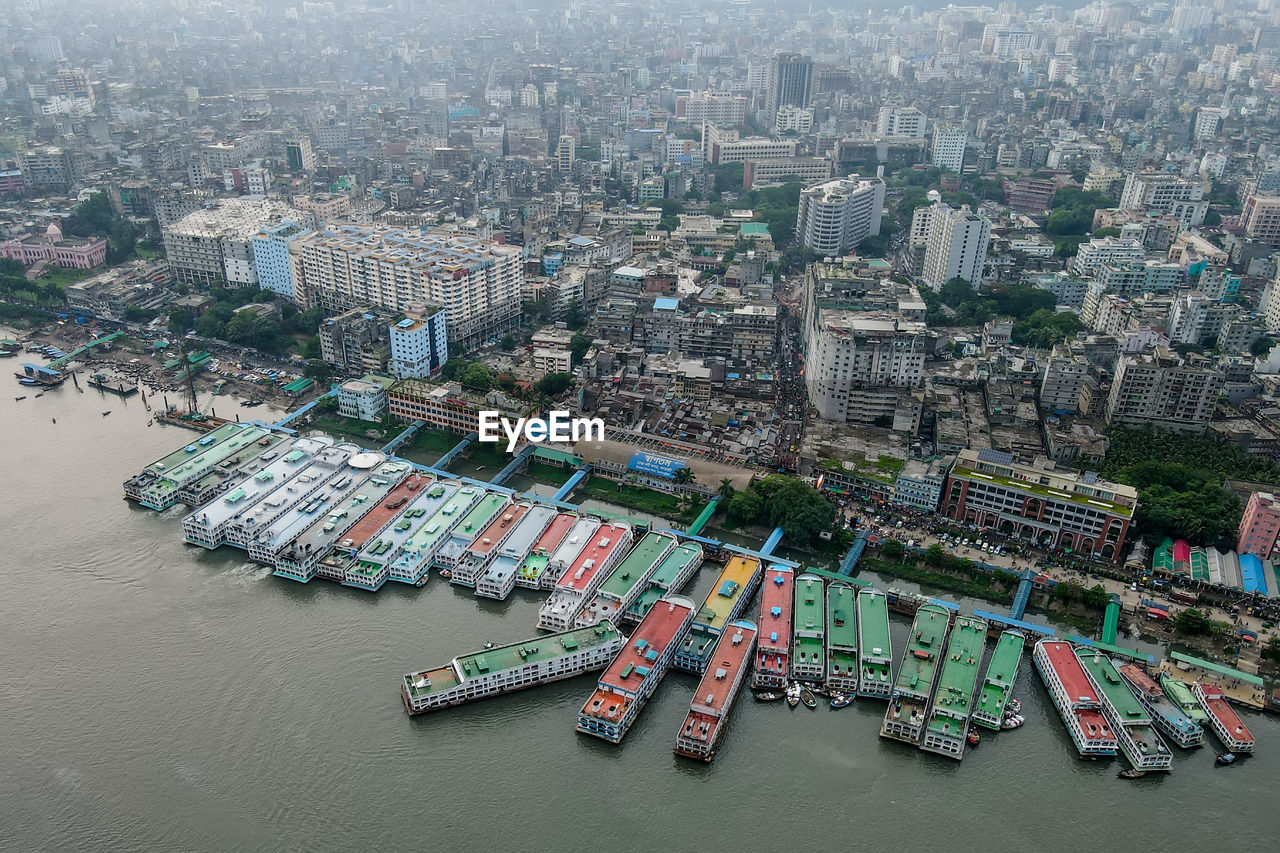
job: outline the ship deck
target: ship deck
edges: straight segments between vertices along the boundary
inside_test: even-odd
[[[946,654],[938,679],[938,686],[934,701],[934,710],[944,710],[956,716],[967,717],[974,691],[986,639],[987,621],[974,617],[958,617],[951,631]]]
[[[886,595],[876,590],[863,590],[858,593],[857,608],[858,647],[860,663],[860,679],[864,685],[884,685],[891,677],[892,653]]]
[[[337,502],[316,512],[315,521],[297,537],[296,547],[299,552],[321,553],[331,546],[345,541],[347,532],[368,512],[386,497],[410,468],[409,463],[387,461],[380,464],[363,476],[353,468],[348,473],[352,475],[352,484],[346,489],[332,491],[334,496],[346,492]]]
[[[1078,649],[1076,655],[1082,665],[1090,675],[1115,715],[1115,720],[1122,725],[1148,725],[1152,722],[1148,713],[1121,678],[1112,661],[1100,652]]]
[[[917,611],[894,688],[902,694],[928,698],[932,690],[940,662],[942,647],[950,615],[946,609],[936,605],[923,605]]]
[[[1044,644],[1046,658],[1061,682],[1073,705],[1080,703],[1096,704],[1100,702],[1098,695],[1083,666],[1075,654],[1070,644],[1065,642],[1048,642]]]
[[[398,556],[402,547],[422,528],[457,489],[456,484],[433,482],[419,488],[409,503],[397,510],[398,515],[392,519],[393,523],[372,542],[368,542],[357,556],[358,561],[387,565]],[[375,554],[375,548],[381,549]]]
[[[688,574],[691,565],[703,558],[702,547],[696,543],[682,543],[672,550],[656,569],[634,603],[628,609],[625,616],[629,619],[642,619],[657,601],[669,592],[680,592],[673,587],[682,576]]]
[[[729,559],[694,619],[694,624],[702,626],[717,634],[735,614],[747,592],[753,589],[755,579],[761,569],[761,561],[753,557],[734,555]]]
[[[578,519],[577,515],[566,513],[558,513],[545,530],[533,545],[530,553],[521,564],[517,572],[517,578],[529,581],[538,581],[545,570],[551,558],[551,554],[558,548]]]
[[[505,508],[507,510],[492,518],[467,548],[467,554],[473,557],[483,559],[496,549],[500,540],[509,533],[513,532],[529,508],[529,504],[515,504]]]
[[[988,664],[982,684],[974,704],[973,712],[999,722],[1016,681],[1026,640],[1022,634],[1006,631],[1000,635]]]
[[[680,740],[689,740],[708,753],[713,750],[745,678],[744,669],[749,666],[757,632],[749,622],[738,621],[731,624],[721,636],[712,658],[695,691],[689,712],[682,725],[677,740],[677,752],[682,752]]]
[[[470,509],[453,530],[451,540],[457,542],[462,549],[470,546],[480,535],[482,530],[508,505],[509,499],[503,494],[486,492],[477,504]]]

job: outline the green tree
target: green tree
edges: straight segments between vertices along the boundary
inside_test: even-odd
[[[1082,600],[1088,606],[1095,609],[1104,609],[1110,603],[1111,597],[1102,584],[1095,584],[1094,586],[1084,590]]]
[[[896,560],[902,557],[905,552],[905,547],[901,541],[894,539],[888,539],[881,547],[881,555],[885,558],[891,560]]]
[[[490,373],[484,365],[477,362],[468,365],[462,374],[461,381],[462,385],[471,390],[482,393],[490,389],[492,382]]]
[[[1188,608],[1178,613],[1173,619],[1174,628],[1178,633],[1186,635],[1202,635],[1209,634],[1213,628],[1211,622],[1203,611],[1193,608]]]
[[[687,466],[683,466],[674,470],[672,479],[675,484],[680,485],[688,484],[694,482],[696,476],[693,470]]]
[[[178,308],[170,311],[168,323],[168,328],[171,333],[177,335],[182,334],[191,328],[195,320],[195,312],[189,308]]]
[[[300,355],[305,359],[318,359],[322,357],[322,350],[319,336],[313,335],[305,338],[299,350]]]
[[[504,351],[508,352],[513,351],[516,347],[516,341],[512,334],[505,334],[500,341],[500,348]]]
[[[536,391],[550,397],[556,397],[572,386],[573,382],[572,374],[560,372],[562,373],[550,373],[542,377],[536,384]]]
[[[724,500],[727,501],[732,499],[736,492],[734,486],[729,478],[722,478],[716,493]]]
[[[570,341],[571,363],[575,366],[581,363],[587,352],[590,348],[593,341],[590,336],[579,332],[572,336]]]
[[[924,561],[931,566],[941,566],[946,557],[946,553],[939,543],[932,543],[926,550],[924,556]]]
[[[318,384],[322,384],[330,378],[331,372],[331,368],[329,364],[320,359],[312,359],[307,361],[304,367],[304,376],[315,380]]]
[[[756,491],[749,490],[735,493],[728,501],[726,511],[729,517],[743,524],[753,524],[760,520],[764,511],[764,501]]]

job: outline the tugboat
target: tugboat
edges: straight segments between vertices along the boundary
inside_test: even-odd
[[[1146,775],[1144,771],[1133,768],[1129,768],[1121,771],[1117,774],[1119,778],[1130,779],[1134,779],[1141,778]]]
[[[1225,753],[1218,753],[1215,758],[1215,765],[1220,766],[1224,766],[1232,764],[1237,760],[1237,756],[1234,753],[1229,752]]]
[[[783,694],[766,691],[754,692],[754,696],[757,701],[764,702],[770,702],[779,700],[783,698]]]
[[[833,708],[842,708],[848,705],[853,701],[852,697],[843,693],[837,692],[832,697],[830,700],[830,706]]]
[[[978,745],[980,742],[980,733],[976,726],[970,726],[967,735],[967,741],[969,745],[974,746]]]
[[[786,689],[786,699],[789,706],[794,708],[799,704],[801,697],[800,688],[798,682],[791,682]]]
[[[817,705],[817,701],[813,693],[808,687],[802,686],[800,689],[800,698],[807,708],[814,709]]]

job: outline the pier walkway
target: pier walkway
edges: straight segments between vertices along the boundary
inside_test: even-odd
[[[851,576],[866,547],[868,536],[867,531],[860,531],[840,564],[837,574],[844,576]]]
[[[273,425],[282,427],[286,426],[291,422],[297,419],[315,407],[323,398],[337,396],[338,390],[336,386],[326,393],[319,396],[315,399],[296,410],[286,415]]]
[[[1068,635],[1067,639],[1071,642],[1087,647],[1097,649],[1111,655],[1121,657],[1143,663],[1149,666],[1153,666],[1155,662],[1154,657],[1147,653],[1101,641],[1074,635]]]
[[[784,535],[784,530],[780,527],[776,527],[759,550],[759,554],[765,556],[770,555],[780,542]]]
[[[478,433],[472,432],[467,435],[456,445],[440,457],[432,467],[441,470],[446,470],[449,464],[453,462],[456,457],[474,442],[478,440]]]
[[[1010,608],[1010,617],[1020,620],[1024,615],[1033,586],[1033,581],[1037,574],[1031,570],[1024,570],[1020,575],[1021,580]]]
[[[714,514],[722,498],[718,495],[711,499],[687,530],[691,534],[699,534]]]
[[[489,482],[494,485],[500,485],[526,465],[536,448],[535,444],[525,444],[512,458]]]
[[[125,331],[117,331],[91,341],[60,357],[49,363],[46,367],[56,370],[83,354],[98,346],[107,344],[123,336]]]
[[[392,455],[400,447],[408,441],[412,439],[421,428],[425,426],[425,422],[419,420],[415,420],[401,433],[381,448],[382,452],[388,455]]]
[[[1117,637],[1119,616],[1121,608],[1118,595],[1113,594],[1112,599],[1106,606],[1101,640],[1109,644],[1115,644]]]
[[[592,469],[590,464],[582,463],[575,472],[554,494],[552,499],[556,501],[562,501],[566,499],[583,479],[589,475]]]
[[[972,615],[986,620],[991,624],[1001,627],[1001,629],[1010,628],[1021,630],[1033,640],[1039,637],[1056,637],[1056,631],[1051,627],[1019,620],[1003,615],[975,609]]]

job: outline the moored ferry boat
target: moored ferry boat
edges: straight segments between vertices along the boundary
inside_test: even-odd
[[[969,714],[986,639],[987,621],[976,617],[957,616],[951,633],[921,745],[922,749],[957,759],[962,759],[969,729]]]
[[[563,631],[571,627],[584,604],[591,598],[604,580],[628,551],[632,538],[631,526],[616,521],[599,526],[592,539],[560,578],[551,595],[539,610],[538,627],[544,630]]]
[[[825,655],[825,622],[824,585],[821,577],[807,573],[797,577],[794,594],[794,614],[792,632],[791,674],[794,679],[805,681],[822,681],[826,676]]]
[[[917,610],[879,736],[915,744],[919,744],[925,724],[926,711],[933,694],[950,618],[949,610],[937,604],[924,604]]]
[[[761,595],[760,610],[757,623],[758,633],[752,687],[757,689],[784,688],[788,685],[791,638],[791,622],[794,586],[794,573],[790,567],[773,563],[765,573]]]
[[[1175,706],[1194,722],[1202,726],[1209,725],[1209,717],[1189,685],[1177,678],[1166,673],[1162,673],[1159,679],[1160,684],[1165,694]]]
[[[706,669],[708,660],[718,637],[728,623],[738,618],[752,597],[761,577],[762,565],[758,558],[735,554],[729,559],[693,620],[688,631],[678,645],[672,663],[677,668],[700,676]]]
[[[1053,639],[1041,639],[1034,647],[1033,660],[1058,711],[1081,757],[1115,756],[1118,746],[1115,736],[1102,712],[1102,701],[1070,643]]]
[[[1232,707],[1218,685],[1196,682],[1192,688],[1196,697],[1208,716],[1210,726],[1221,741],[1232,753],[1252,753],[1255,743],[1252,734]]]
[[[859,677],[859,662],[857,644],[856,610],[857,590],[848,584],[833,583],[828,586],[826,593],[826,667],[825,682],[828,690],[852,694],[857,694]]]
[[[973,722],[988,729],[999,730],[1003,721],[1006,708],[1015,686],[1025,645],[1025,637],[1020,631],[1009,629],[1001,633],[987,666],[987,670],[974,703],[972,714]]]
[[[653,606],[601,675],[593,692],[579,712],[576,730],[615,743],[621,741],[668,670],[678,641],[690,625],[696,612],[694,603],[684,596],[672,595],[661,600]]]
[[[1149,715],[1157,729],[1177,745],[1185,749],[1204,745],[1204,729],[1180,710],[1163,692],[1157,683],[1137,664],[1129,663],[1119,667],[1119,671]]]
[[[515,587],[517,571],[530,555],[531,550],[559,514],[553,507],[536,504],[530,507],[499,549],[497,554],[483,574],[477,579],[475,590],[477,596],[504,600]]]
[[[579,519],[575,513],[558,513],[534,544],[530,552],[521,563],[515,574],[514,586],[532,589],[543,589],[542,580],[550,565],[551,557],[563,542]]]
[[[1093,649],[1078,648],[1076,655],[1102,699],[1102,711],[1117,739],[1118,746],[1136,771],[1168,770],[1172,763],[1172,754],[1153,726],[1150,716],[1121,677],[1113,662],[1105,655]]]
[[[402,680],[401,695],[407,711],[412,715],[424,713],[567,678],[603,668],[617,655],[623,645],[623,637],[610,623],[603,622],[598,625],[502,646],[492,647],[454,659],[447,665],[405,675]]]
[[[753,651],[757,635],[755,625],[747,620],[736,620],[729,625],[720,637],[708,667],[695,692],[690,709],[677,735],[674,750],[676,754],[708,762],[713,759],[728,722],[729,717],[752,662]]]
[[[704,557],[703,547],[694,541],[678,544],[655,569],[645,587],[623,614],[622,624],[632,626],[638,624],[657,601],[668,595],[681,592],[702,564]]]
[[[487,523],[476,538],[465,548],[452,569],[451,582],[474,588],[496,558],[501,549],[531,507],[527,502],[507,506]]]
[[[857,597],[858,612],[857,619],[859,666],[858,695],[864,697],[889,699],[892,692],[892,652],[886,594],[874,589],[861,589]]]
[[[679,542],[672,534],[650,532],[645,534],[604,580],[595,594],[582,609],[576,620],[579,625],[594,624],[603,618],[617,625],[623,614],[638,597],[661,562]]]

